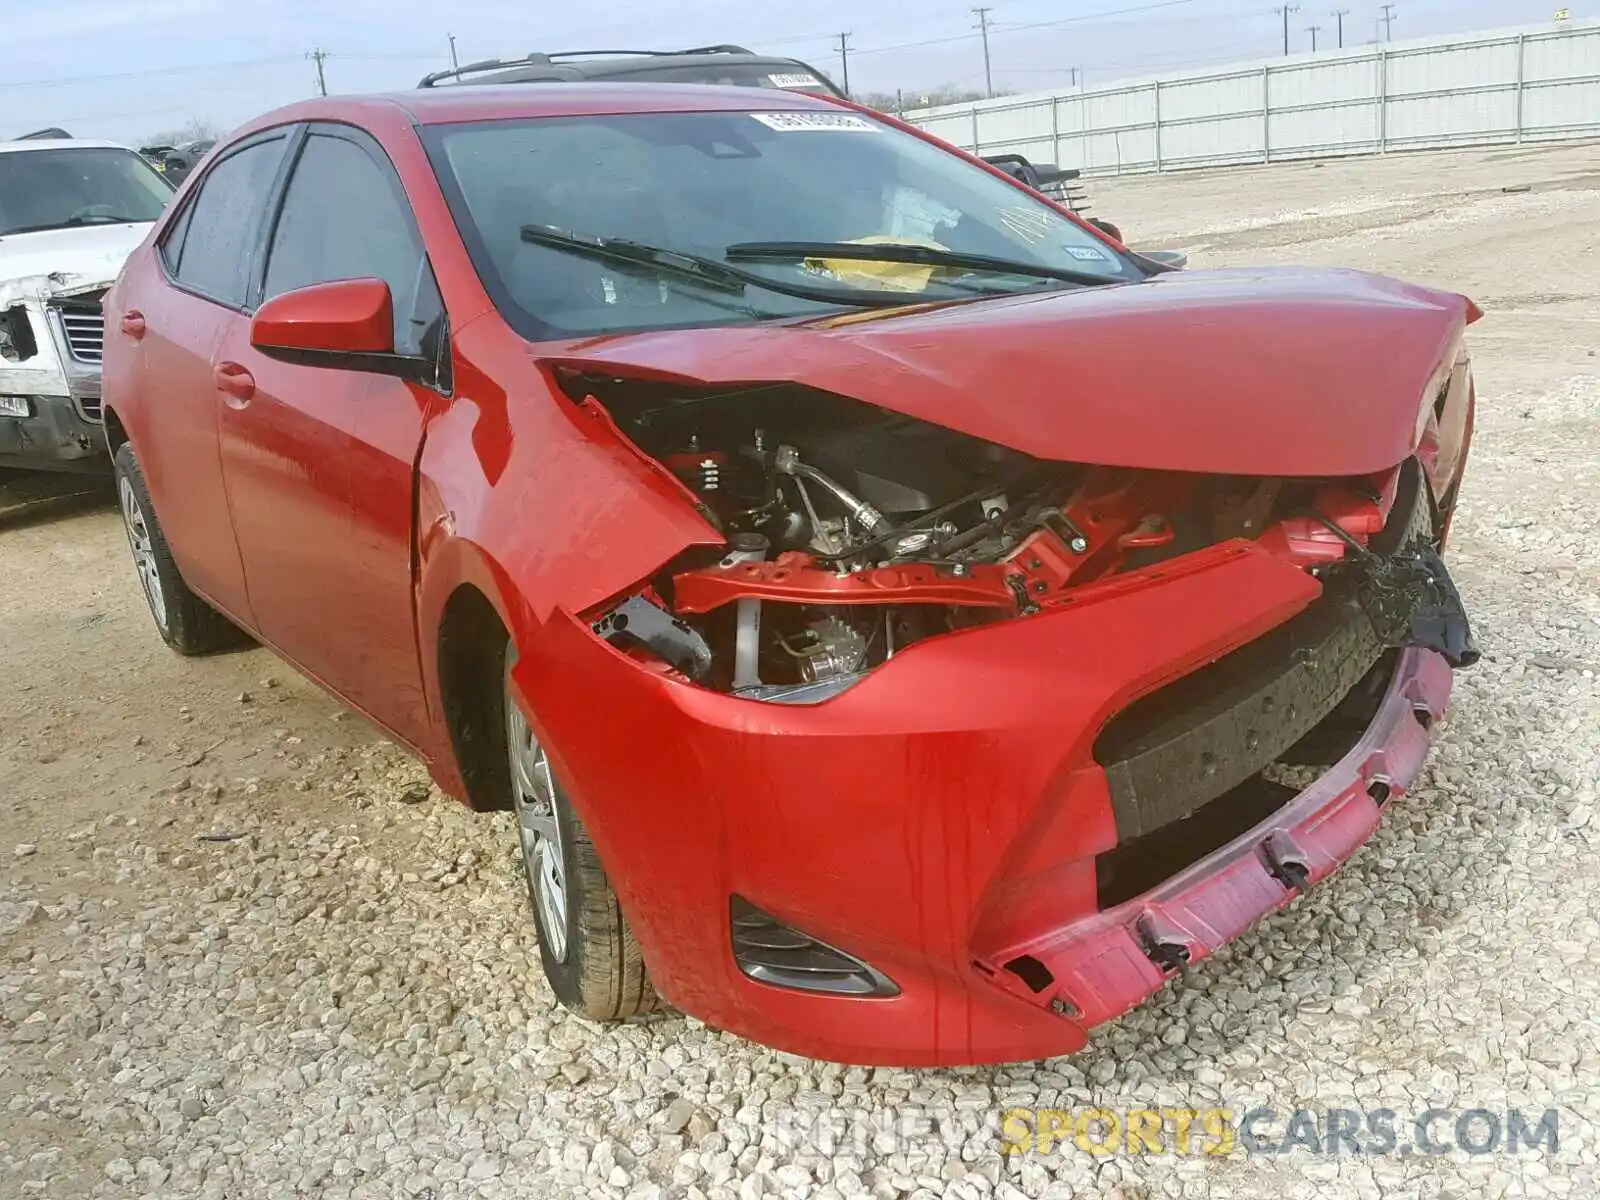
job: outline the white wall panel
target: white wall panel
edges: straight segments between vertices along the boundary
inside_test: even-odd
[[[1588,20],[1279,58],[1110,85],[912,112],[908,119],[957,145],[983,152],[1020,154],[1099,175],[1437,146],[1600,136],[1600,21]]]

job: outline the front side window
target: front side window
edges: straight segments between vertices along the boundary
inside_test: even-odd
[[[251,254],[287,139],[279,137],[245,146],[214,165],[201,184],[200,190],[169,234],[163,253],[176,249],[175,261],[169,252],[168,264],[181,284],[219,301],[239,308],[246,304]]]
[[[426,326],[437,316],[438,304],[425,254],[400,185],[392,171],[355,142],[344,137],[314,133],[307,139],[287,189],[267,262],[263,299],[317,283],[373,277],[388,283],[396,315],[396,350],[417,355]]]
[[[910,302],[1140,280],[1144,275],[1130,260],[1041,200],[937,145],[855,112],[794,110],[574,116],[436,126],[424,131],[429,152],[484,282],[511,324],[533,340],[618,330],[728,323],[821,313],[850,303],[850,291],[899,292]],[[833,286],[840,302],[748,287],[712,289],[685,280],[682,272],[654,274],[550,244],[552,234],[569,234],[687,253],[786,285]],[[1020,273],[860,260],[861,248],[885,245],[997,260],[1022,268]],[[814,255],[781,262],[782,245],[850,245],[858,256],[847,260]],[[752,246],[778,257],[751,258]]]
[[[87,147],[0,152],[0,236],[103,224],[140,223],[157,221],[174,191],[138,154],[121,148]]]

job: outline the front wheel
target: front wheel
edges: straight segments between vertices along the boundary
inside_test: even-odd
[[[241,632],[190,590],[182,578],[154,512],[148,488],[130,442],[117,449],[114,460],[119,504],[130,548],[143,593],[162,639],[181,655],[208,654],[244,642]]]
[[[647,974],[642,954],[585,826],[569,802],[548,754],[523,713],[510,682],[516,650],[508,644],[505,658],[503,700],[512,797],[523,866],[539,940],[542,965],[554,993],[567,1008],[595,1021],[616,1021],[656,1010],[661,1005]]]

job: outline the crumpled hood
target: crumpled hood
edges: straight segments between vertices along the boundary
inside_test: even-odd
[[[115,280],[126,260],[150,232],[151,222],[92,226],[0,236],[0,301],[7,303],[29,296],[36,297],[109,284]]]
[[[1422,403],[1453,360],[1464,327],[1481,314],[1465,297],[1357,271],[1271,268],[1173,272],[1138,284],[893,310],[876,310],[805,322],[613,335],[537,347],[540,360],[623,374],[713,384],[783,380],[828,390],[1045,458],[1126,467],[1224,474],[1359,475],[1388,469],[1408,456],[1417,444]]]

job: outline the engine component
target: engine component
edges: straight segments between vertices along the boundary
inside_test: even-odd
[[[809,684],[859,672],[867,659],[867,642],[860,632],[838,617],[829,616],[813,623],[806,629],[811,641],[806,645],[791,651],[798,657],[801,679]]]
[[[907,557],[916,555],[926,552],[933,544],[935,535],[933,531],[922,531],[907,535],[895,540],[891,545],[891,550],[895,557]]]
[[[747,598],[737,602],[734,665],[732,687],[737,690],[760,686],[759,666],[761,599]],[[724,566],[764,561],[770,547],[769,540],[760,533],[735,534],[730,552],[722,561]]]
[[[674,617],[641,596],[632,596],[593,623],[591,627],[596,635],[609,642],[626,644],[631,641],[644,645],[663,660],[692,679],[701,680],[708,674],[712,664],[712,651],[703,637],[685,622]]]
[[[878,533],[890,526],[888,520],[882,513],[821,471],[803,462],[794,446],[782,445],[773,453],[772,468],[780,474],[799,479],[810,479],[830,492],[845,508],[852,519],[867,533]]]

